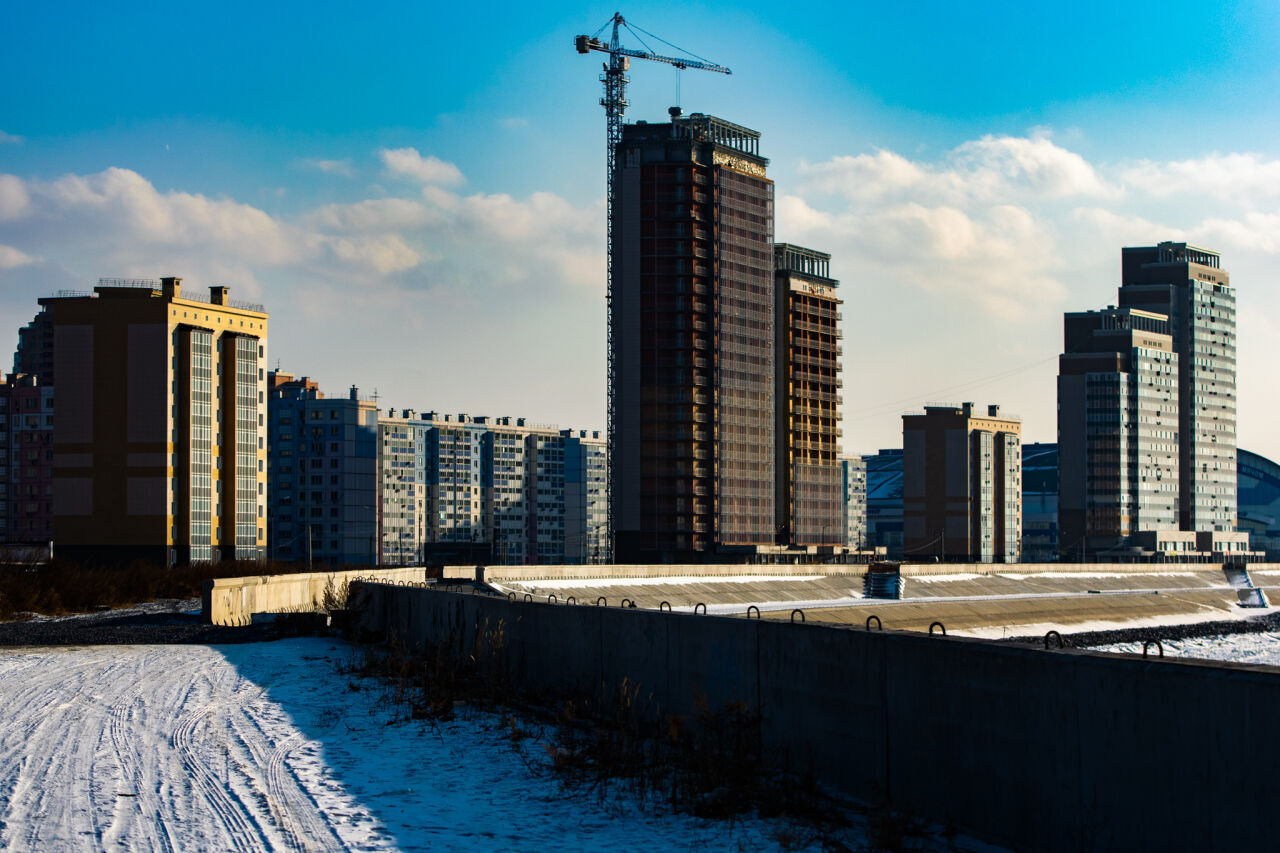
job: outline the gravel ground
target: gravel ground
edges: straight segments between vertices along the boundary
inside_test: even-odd
[[[280,633],[270,624],[239,627],[214,626],[203,623],[201,614],[189,612],[200,608],[199,599],[164,601],[118,610],[50,618],[36,615],[26,621],[0,622],[0,646],[49,646],[147,644],[202,644],[256,642],[274,638]]]

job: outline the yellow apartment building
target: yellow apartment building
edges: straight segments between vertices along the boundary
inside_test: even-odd
[[[262,306],[230,301],[227,287],[211,287],[207,296],[182,293],[180,278],[170,277],[158,280],[102,279],[92,293],[65,292],[41,301],[52,313],[57,381],[54,434],[54,542],[56,555],[96,562],[118,562],[141,559],[181,564],[233,559],[262,560],[266,552],[266,483],[265,375],[268,317]]]

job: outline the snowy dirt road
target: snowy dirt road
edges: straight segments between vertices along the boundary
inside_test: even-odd
[[[755,818],[726,824],[679,815],[654,816],[639,808],[563,790],[537,761],[538,743],[523,758],[504,736],[499,716],[479,713],[434,727],[397,720],[400,714],[381,699],[381,687],[338,674],[337,667],[350,653],[329,639],[307,639],[225,646],[113,646],[0,650],[0,850],[444,850],[632,850],[638,846],[682,850],[774,848],[777,824]]]

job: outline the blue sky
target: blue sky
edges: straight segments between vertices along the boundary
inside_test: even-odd
[[[355,383],[396,407],[520,415],[573,427],[603,427],[603,127],[597,57],[576,55],[571,37],[596,30],[615,9],[599,5],[310,4],[6,4],[0,25],[0,329],[14,329],[34,312],[36,296],[110,275],[182,275],[192,287],[223,283],[272,310],[271,359],[337,393]],[[1054,371],[1062,313],[1113,303],[1121,245],[1185,238],[1221,251],[1241,299],[1241,445],[1280,458],[1269,348],[1280,317],[1274,282],[1280,245],[1280,7],[1275,4],[1083,3],[1069,7],[997,2],[982,4],[638,4],[621,10],[641,27],[735,70],[731,78],[637,61],[632,72],[630,119],[660,120],[673,101],[759,129],[778,197],[777,238],[829,250],[846,299],[846,448],[857,452],[900,443],[900,413],[928,400],[989,399],[1023,415],[1029,439],[1054,440]]]

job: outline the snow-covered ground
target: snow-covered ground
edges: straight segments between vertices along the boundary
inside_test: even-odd
[[[1162,641],[1165,657],[1182,657],[1267,665],[1280,667],[1280,633],[1244,633],[1238,634],[1181,640]],[[1092,648],[1096,651],[1142,654],[1142,643],[1120,643]],[[1148,653],[1157,654],[1153,646]]]
[[[0,847],[4,850],[499,850],[774,849],[785,824],[758,819],[718,822],[642,810],[639,805],[563,789],[547,770],[541,744],[529,741],[518,751],[503,732],[500,716],[477,712],[435,726],[403,721],[375,682],[340,675],[336,669],[351,654],[347,647],[328,639],[306,638],[278,642],[223,646],[127,646],[0,650]]]

